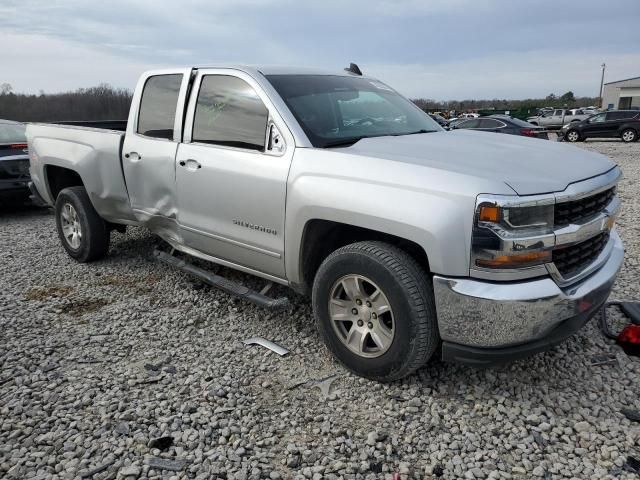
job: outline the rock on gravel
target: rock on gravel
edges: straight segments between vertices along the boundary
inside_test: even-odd
[[[383,385],[352,376],[334,362],[318,339],[308,301],[278,286],[275,294],[288,294],[293,300],[287,312],[270,313],[193,282],[185,275],[155,262],[151,254],[157,239],[140,228],[129,228],[126,234],[114,233],[109,257],[88,265],[77,264],[65,254],[55,234],[54,219],[45,209],[5,209],[0,217],[0,478],[73,479],[92,471],[92,479],[137,478],[316,479],[466,478],[517,479],[541,478],[632,479],[638,476],[624,468],[629,456],[639,458],[640,428],[621,413],[624,408],[640,410],[639,363],[599,334],[594,321],[567,342],[546,353],[497,369],[484,371],[434,361],[404,381]],[[618,162],[625,174],[619,190],[624,204],[617,224],[628,251],[612,299],[640,299],[640,143],[627,145],[617,141],[588,141],[576,147],[604,152]],[[282,358],[264,349],[244,347],[241,341],[257,334],[290,348],[291,355]],[[220,268],[219,272],[254,288],[262,286],[258,279]],[[171,436],[173,443],[162,450],[149,440]],[[591,365],[597,355],[612,355],[617,361]],[[316,386],[326,378],[334,378],[326,394]],[[613,323],[622,320],[614,308],[609,311]]]

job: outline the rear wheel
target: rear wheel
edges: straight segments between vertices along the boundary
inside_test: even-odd
[[[629,128],[630,129],[626,129],[622,132],[621,137],[622,141],[627,143],[636,141],[638,139],[638,135],[636,131],[636,130]]]
[[[64,248],[71,257],[82,263],[96,260],[105,256],[108,250],[110,237],[110,230],[107,224],[95,210],[84,187],[80,186],[74,186],[62,190],[58,195],[55,206],[56,225],[59,237]]]
[[[570,130],[565,134],[565,138],[570,142],[577,142],[581,140],[581,138],[579,132],[575,130]]]
[[[327,257],[318,270],[313,284],[313,304],[317,327],[328,348],[341,363],[358,375],[380,381],[392,381],[408,375],[427,362],[437,348],[439,340],[432,287],[426,274],[413,258],[398,248],[382,242],[359,242],[339,249]]]

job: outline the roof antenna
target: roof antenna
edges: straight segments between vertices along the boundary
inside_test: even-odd
[[[349,67],[344,69],[346,71],[352,73],[356,75],[362,76],[362,72],[358,66],[358,65],[354,63],[350,63],[350,65]]]

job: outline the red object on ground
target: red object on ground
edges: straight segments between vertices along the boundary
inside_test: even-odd
[[[616,341],[623,349],[628,355],[640,356],[640,325],[630,324],[624,327],[624,328],[619,334]]]

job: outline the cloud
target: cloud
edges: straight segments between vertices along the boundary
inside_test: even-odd
[[[365,72],[393,86],[407,96],[442,100],[455,99],[508,99],[546,96],[550,93],[561,94],[571,90],[578,96],[598,96],[601,76],[601,64],[605,59],[607,63],[605,82],[640,75],[640,70],[632,70],[640,66],[640,53],[612,54],[584,51],[571,55],[555,50],[542,50],[522,53],[503,53],[471,60],[446,62],[429,65],[416,64],[404,65],[382,64],[359,65]]]
[[[208,65],[224,63],[279,64],[340,68],[354,61],[409,95],[436,98],[535,96],[572,89],[577,94],[592,95],[597,93],[599,66],[604,60],[610,66],[608,79],[638,75],[637,47],[640,43],[640,30],[636,25],[640,12],[638,0],[611,0],[604,9],[601,0],[582,0],[578,9],[575,3],[540,0],[525,4],[508,0],[369,0],[306,2],[293,0],[183,0],[179,2],[152,0],[111,0],[107,2],[87,2],[83,0],[2,0],[0,7],[0,29],[4,36],[0,59],[15,79],[15,90],[70,88],[94,84],[99,77],[118,86],[132,86],[131,71],[137,74],[149,65]],[[42,85],[42,65],[47,65],[48,84]]]
[[[147,69],[158,68],[162,64],[142,63],[118,56],[103,50],[41,35],[30,35],[6,33],[0,33],[0,44],[4,46],[0,51],[0,64],[11,67],[3,69],[1,81],[10,83],[15,91],[35,93],[41,90],[48,92],[59,92],[106,83],[119,87],[133,88],[141,71]]]

